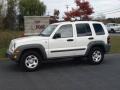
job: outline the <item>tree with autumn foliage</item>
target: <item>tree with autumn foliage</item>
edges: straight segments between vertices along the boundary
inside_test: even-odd
[[[90,5],[88,1],[84,0],[75,0],[75,1],[77,8],[74,9],[73,7],[72,10],[68,12],[65,12],[65,15],[64,20],[66,21],[70,21],[72,17],[73,18],[78,18],[79,16],[80,20],[90,20],[90,17],[89,16],[93,13],[94,13],[93,9]]]

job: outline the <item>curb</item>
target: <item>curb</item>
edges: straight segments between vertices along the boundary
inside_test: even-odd
[[[0,58],[0,62],[2,60],[8,60],[8,58]]]

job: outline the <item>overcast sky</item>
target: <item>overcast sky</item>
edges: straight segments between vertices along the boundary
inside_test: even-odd
[[[104,12],[103,15],[104,13],[108,19],[108,17],[120,17],[120,0],[88,0],[93,8],[94,8],[95,14],[95,16],[99,15],[100,13]],[[40,0],[45,2],[44,3],[47,5],[47,12],[50,12],[50,15],[54,14],[53,13],[54,8],[59,9],[61,12],[60,16],[63,16],[65,11],[67,10],[66,7],[66,5],[69,5],[69,9],[70,11],[71,7],[75,7],[74,0]],[[117,9],[116,11],[112,11],[116,9]],[[108,14],[105,14],[105,11],[106,13]]]
[[[120,0],[88,0],[93,8],[94,8],[94,12],[95,12],[94,16],[98,16],[102,14],[106,14],[105,15],[107,18],[112,17],[112,18],[115,17],[120,17]],[[66,10],[66,5],[69,5],[69,9],[70,11],[72,7],[76,7],[75,6],[74,0],[40,0],[42,1],[47,5],[47,9],[46,13],[48,14],[48,11],[50,15],[52,15],[54,10],[55,9],[59,9],[61,13],[60,15],[61,17],[65,14],[64,13],[67,9]],[[3,0],[0,0],[1,1]]]

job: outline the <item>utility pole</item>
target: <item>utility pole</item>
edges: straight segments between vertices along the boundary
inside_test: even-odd
[[[66,5],[67,13],[69,9],[69,5]]]
[[[50,12],[48,10],[47,14],[49,15],[46,16],[50,16]]]

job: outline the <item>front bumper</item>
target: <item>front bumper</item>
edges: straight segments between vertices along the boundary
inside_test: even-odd
[[[17,53],[12,53],[8,50],[6,53],[6,57],[13,61],[17,62],[18,60],[19,62],[19,54]]]

